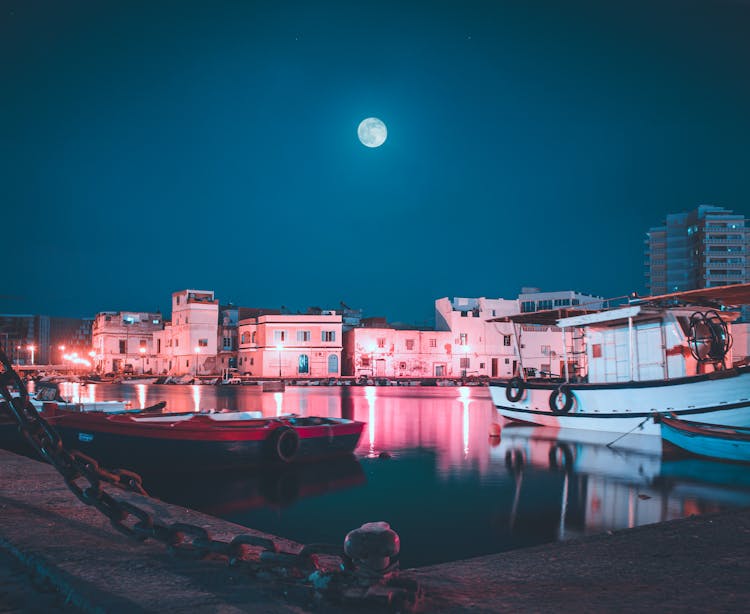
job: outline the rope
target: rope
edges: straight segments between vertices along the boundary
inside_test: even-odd
[[[608,447],[610,447],[615,443],[624,437],[630,434],[634,431],[639,428],[644,424],[651,418],[647,416],[644,420],[635,427],[629,431],[619,436],[619,437],[605,445]]]

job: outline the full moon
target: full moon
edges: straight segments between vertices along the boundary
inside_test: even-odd
[[[362,144],[368,147],[373,148],[381,146],[385,141],[387,137],[387,129],[385,124],[380,119],[373,117],[362,120],[358,127],[358,137]]]

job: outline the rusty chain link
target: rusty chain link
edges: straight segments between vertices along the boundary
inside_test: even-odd
[[[10,413],[17,423],[20,432],[38,455],[49,462],[60,473],[69,489],[85,505],[94,507],[106,517],[117,531],[130,538],[140,541],[151,539],[165,545],[170,553],[178,557],[194,559],[218,558],[226,560],[229,565],[256,575],[262,572],[273,575],[283,581],[302,581],[309,589],[337,602],[375,602],[393,609],[415,609],[422,597],[421,589],[416,582],[389,575],[376,580],[360,573],[354,563],[344,552],[343,547],[330,544],[307,544],[297,553],[281,551],[272,539],[250,534],[237,534],[229,542],[213,539],[206,528],[182,522],[163,523],[151,513],[131,502],[114,497],[101,488],[104,483],[148,497],[139,474],[123,469],[111,470],[101,467],[96,460],[77,450],[66,450],[60,436],[31,403],[25,384],[13,368],[6,354],[0,349],[0,392],[4,402],[0,402],[0,409]],[[329,559],[339,560],[335,566]],[[11,394],[14,387],[19,395]]]

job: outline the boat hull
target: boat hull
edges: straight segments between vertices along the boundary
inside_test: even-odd
[[[215,418],[205,415],[164,415],[156,417],[140,417],[123,414],[102,414],[97,412],[64,414],[47,417],[47,421],[59,434],[66,448],[79,450],[106,466],[127,468],[139,471],[239,467],[262,464],[289,464],[323,459],[352,453],[357,445],[365,423],[350,420],[309,417],[305,418],[228,420],[226,415]],[[5,419],[3,439],[10,441],[18,439],[17,426],[11,421]]]
[[[672,444],[695,455],[716,459],[745,462],[750,462],[750,429],[743,429],[739,431],[729,428],[719,427],[709,424],[703,424],[663,418],[660,420],[661,434],[662,438]]]
[[[519,392],[509,381],[491,381],[490,391],[494,405],[502,416],[511,420],[547,426],[603,431],[615,433],[635,433],[657,436],[661,434],[659,425],[654,422],[653,415],[660,413],[671,413],[690,420],[734,426],[750,426],[750,366],[721,372],[667,381],[633,382],[606,384],[565,384],[572,401],[568,411],[561,410],[553,411],[550,399],[562,384],[551,382],[531,382],[523,385],[519,400],[511,401]]]

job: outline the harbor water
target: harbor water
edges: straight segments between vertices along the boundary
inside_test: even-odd
[[[291,414],[352,418],[368,423],[354,457],[278,468],[250,468],[240,471],[181,471],[166,464],[143,476],[147,491],[158,498],[296,541],[340,543],[348,531],[370,521],[387,520],[401,537],[401,567],[419,567],[688,516],[750,505],[750,474],[746,466],[691,458],[662,447],[660,438],[570,431],[504,423],[492,406],[487,387],[339,386],[293,386],[282,392],[263,392],[259,386],[80,385],[63,384],[62,396],[91,401],[125,399],[138,408],[166,400],[168,412],[219,409],[261,411],[266,417]],[[495,425],[501,426],[500,437],[489,436]]]

